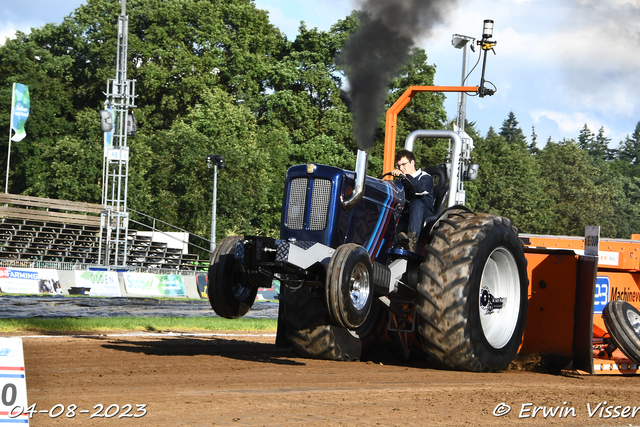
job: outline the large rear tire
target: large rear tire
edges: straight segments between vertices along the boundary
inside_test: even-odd
[[[240,240],[240,236],[228,236],[217,245],[212,257],[208,273],[208,294],[210,303],[213,309],[219,316],[230,319],[240,318],[248,312],[254,303],[257,294],[258,288],[247,281],[243,264],[235,259],[236,244]]]
[[[310,358],[345,361],[352,361],[359,360],[362,353],[362,343],[360,339],[350,333],[347,329],[336,326],[331,323],[327,309],[322,298],[315,293],[313,288],[303,287],[292,289],[283,283],[279,305],[279,312],[278,335],[286,337],[295,352],[301,356]],[[283,332],[279,328],[284,328]]]
[[[370,357],[377,348],[385,333],[388,320],[386,307],[378,298],[374,298],[371,308],[367,317],[362,325],[355,329],[350,329],[349,332],[359,340],[362,346],[361,359]]]
[[[419,332],[424,351],[437,364],[451,369],[482,372],[505,370],[515,357],[522,341],[528,304],[528,280],[523,246],[518,237],[517,230],[508,219],[493,215],[456,211],[441,220],[431,234],[429,243],[425,249],[426,257],[421,266],[421,279],[418,289],[420,299],[418,307],[419,319]]]

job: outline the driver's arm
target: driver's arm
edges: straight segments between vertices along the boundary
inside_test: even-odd
[[[406,175],[405,178],[410,181],[413,185],[415,192],[416,196],[422,196],[428,194],[433,193],[433,181],[432,176],[425,172],[423,172],[416,178],[410,175]]]

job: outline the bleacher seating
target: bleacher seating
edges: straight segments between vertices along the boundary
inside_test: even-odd
[[[17,200],[14,195],[0,194],[0,203],[23,204],[30,206],[77,210],[86,209],[83,214],[72,214],[66,219],[64,212],[57,212],[0,206],[0,259],[22,261],[50,261],[85,264],[97,264],[100,241],[100,217],[87,215],[87,213],[96,213],[97,205],[84,204],[72,205],[76,202],[61,203],[57,201],[47,206],[42,200],[50,200],[20,196]],[[154,241],[148,236],[138,235],[137,230],[129,229],[127,237],[127,265],[158,269],[195,270],[200,257],[194,254],[183,254],[181,249],[167,248],[167,243]]]

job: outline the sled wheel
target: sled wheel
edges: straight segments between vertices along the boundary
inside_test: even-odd
[[[217,245],[212,257],[211,264],[208,271],[208,293],[210,303],[213,309],[219,316],[230,319],[239,318],[245,315],[251,308],[255,300],[258,289],[247,281],[243,264],[235,259],[236,244],[240,240],[240,236],[231,236],[224,239]]]
[[[640,312],[633,306],[627,302],[622,300],[616,300],[607,304],[604,309],[602,314],[605,325],[614,343],[623,353],[628,358],[637,364],[640,364]]]
[[[330,317],[333,323],[337,326],[349,329],[355,329],[361,326],[367,318],[373,301],[372,264],[367,251],[360,245],[350,243],[339,246],[331,258],[327,270],[325,295]]]
[[[419,315],[419,332],[424,350],[431,360],[444,367],[460,370],[475,371],[495,371],[507,369],[510,363],[515,357],[522,340],[528,303],[528,280],[523,246],[517,232],[508,219],[488,214],[478,214],[457,210],[449,213],[438,224],[431,234],[424,261],[421,266],[421,279],[418,288],[420,300],[417,308]]]

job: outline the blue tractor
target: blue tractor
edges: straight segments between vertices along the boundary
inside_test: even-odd
[[[465,145],[457,131],[415,131],[406,139],[405,148],[411,150],[416,138],[450,138],[452,147],[449,166],[424,168],[434,179],[435,215],[426,220],[414,252],[396,246],[396,231],[400,218],[414,194],[407,181],[378,179],[366,175],[368,154],[359,150],[355,172],[313,163],[290,167],[286,176],[279,239],[257,236],[231,236],[221,241],[213,253],[209,273],[209,301],[218,315],[232,319],[245,315],[252,305],[259,287],[269,287],[276,277],[281,287],[276,345],[290,346],[302,356],[338,360],[359,360],[383,338],[398,342],[407,358],[410,348],[418,347],[433,365],[450,369],[474,371],[496,371],[506,369],[514,358],[522,341],[528,301],[528,283],[524,250],[516,229],[508,219],[495,215],[475,213],[456,201],[464,179],[472,179],[478,168],[465,160]]]

